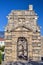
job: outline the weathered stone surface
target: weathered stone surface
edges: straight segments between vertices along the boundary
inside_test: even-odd
[[[41,41],[40,34],[40,28],[37,24],[38,15],[37,17],[37,14],[33,11],[35,10],[27,10],[29,11],[25,10],[20,10],[22,11],[16,10],[18,11],[15,10],[11,11],[11,12],[8,16],[8,23],[6,27],[5,28],[6,32],[5,33],[5,52],[4,61],[7,62],[14,61],[14,62],[19,60],[20,61],[25,61],[32,60],[37,61],[41,60],[41,51],[40,53],[41,49],[41,43],[40,39]],[[32,9],[34,8],[29,8]],[[19,40],[19,38],[20,38],[20,39]],[[7,44],[8,44],[8,45],[7,46]],[[20,47],[21,47],[21,48],[20,49]]]
[[[43,65],[43,62],[39,62],[31,61],[29,62],[10,62],[4,63],[1,65]]]

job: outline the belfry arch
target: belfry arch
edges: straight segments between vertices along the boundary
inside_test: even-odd
[[[28,43],[26,38],[24,37],[19,37],[17,41],[17,59],[24,60],[28,60]]]

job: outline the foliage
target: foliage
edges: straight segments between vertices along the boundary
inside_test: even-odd
[[[4,51],[5,46],[1,46],[3,47],[0,47],[0,49],[3,53]]]
[[[2,59],[2,53],[1,52],[5,52],[4,51],[5,46],[1,46],[3,47],[0,46],[0,63],[1,65]]]
[[[0,50],[0,65],[2,61],[2,55]]]

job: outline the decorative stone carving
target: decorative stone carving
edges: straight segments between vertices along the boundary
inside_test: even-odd
[[[41,56],[40,50],[41,50],[41,43],[40,43],[40,38],[37,37],[40,37],[40,27],[37,25],[37,19],[38,19],[38,17],[37,14],[34,11],[31,5],[30,10],[22,10],[20,11],[20,10],[12,10],[10,14],[7,16],[8,17],[8,23],[5,28],[6,31],[5,31],[5,43],[6,45],[5,45],[5,50],[7,50],[7,51],[5,51],[5,59],[4,60],[5,60],[5,62],[8,62],[9,61],[10,62],[10,61],[14,61],[15,62],[15,61],[24,61],[25,62],[25,61],[33,60],[33,61],[39,61]],[[19,40],[19,44],[18,44],[18,38],[24,38]],[[11,45],[9,44],[8,45],[6,43],[11,43]],[[11,49],[11,50],[9,50],[9,52],[8,52],[8,49]],[[9,36],[11,36],[11,40]],[[9,53],[8,55],[7,53]],[[9,55],[11,55],[10,57]],[[20,59],[22,57],[22,59]],[[11,51],[11,50],[13,50]],[[8,38],[7,38],[8,37]],[[37,38],[37,39],[36,38]],[[22,41],[21,41],[22,40]],[[26,41],[25,41],[26,40]],[[34,45],[33,44],[34,44]],[[34,52],[35,51],[35,52]],[[12,52],[12,53],[11,53]],[[9,60],[10,59],[10,60]]]

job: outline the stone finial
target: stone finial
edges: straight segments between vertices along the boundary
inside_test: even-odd
[[[33,10],[33,5],[29,5],[29,10]]]

